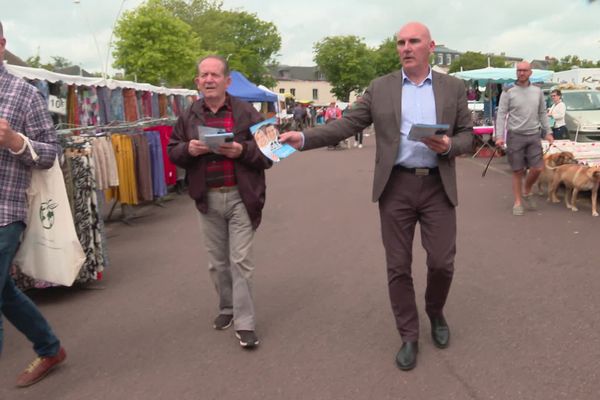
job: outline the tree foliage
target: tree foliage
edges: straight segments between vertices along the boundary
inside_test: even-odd
[[[452,62],[449,69],[449,73],[458,72],[462,70],[473,70],[488,67],[488,59],[489,57],[491,67],[507,68],[507,65],[503,56],[491,56],[483,54],[479,52],[473,52],[469,51],[464,53],[456,60]]]
[[[380,76],[399,70],[401,65],[396,47],[396,39],[394,36],[383,41],[378,48],[373,51],[373,56],[375,71],[375,76]]]
[[[52,56],[50,57],[52,61],[48,63],[41,63],[41,58],[38,53],[36,56],[31,56],[24,61],[31,67],[36,68],[42,68],[50,71],[54,71],[56,70],[74,65],[74,63],[67,59],[63,57],[59,56]]]
[[[372,58],[374,53],[367,46],[362,39],[356,36],[350,35],[348,36],[337,36],[327,37],[314,45],[314,60],[329,82],[333,86],[332,91],[336,97],[342,101],[349,101],[349,96],[352,91],[363,91],[375,75],[375,69]]]
[[[571,69],[574,67],[585,68],[591,68],[600,67],[600,60],[595,62],[590,60],[582,59],[575,55],[568,55],[558,60],[554,59],[550,62],[549,69],[555,72],[563,71]]]
[[[137,80],[158,85],[181,86],[191,87],[195,73],[195,62],[201,54],[200,45],[200,40],[188,24],[177,18],[157,0],[152,0],[132,11],[125,12],[118,22],[115,28],[116,41],[114,55],[115,59],[114,67],[125,69],[125,79],[131,79],[136,76]]]
[[[222,10],[222,2],[207,0],[160,0],[164,7],[168,9],[177,17],[191,26],[196,35],[201,38],[201,49],[206,53],[214,53],[219,54],[227,58],[232,69],[242,72],[254,83],[270,86],[274,83],[268,72],[267,66],[272,63],[281,46],[281,38],[276,26],[270,22],[262,21],[254,14],[243,11]]]

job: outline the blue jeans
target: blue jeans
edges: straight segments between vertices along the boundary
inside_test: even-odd
[[[16,222],[0,228],[0,289],[1,293],[0,300],[0,354],[2,353],[3,341],[2,314],[21,332],[33,343],[35,352],[42,357],[53,356],[57,354],[61,345],[45,319],[31,300],[17,288],[10,274],[10,268],[20,242],[21,235],[25,227],[24,223]]]

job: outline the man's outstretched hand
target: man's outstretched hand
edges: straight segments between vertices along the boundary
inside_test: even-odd
[[[289,131],[284,133],[279,136],[279,141],[282,143],[286,143],[290,145],[296,149],[296,150],[300,150],[302,148],[303,144],[303,140],[302,133],[298,131]]]

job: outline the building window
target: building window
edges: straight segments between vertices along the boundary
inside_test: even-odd
[[[446,65],[450,65],[452,62],[452,55],[450,54],[446,54]]]
[[[290,91],[291,95],[295,97],[296,93],[296,92],[295,88],[291,88]]]
[[[444,59],[443,54],[438,54],[437,57],[437,64],[439,65],[443,65],[444,61]]]
[[[284,88],[280,88],[279,91],[279,93],[284,94],[285,93],[285,89]]]
[[[312,92],[312,96],[313,100],[318,100],[318,89],[313,89]]]

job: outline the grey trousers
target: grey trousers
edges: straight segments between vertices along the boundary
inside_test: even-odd
[[[224,193],[213,191],[208,191],[208,214],[199,213],[206,248],[208,255],[209,271],[219,297],[219,314],[233,314],[234,330],[255,330],[255,312],[252,295],[251,280],[254,268],[252,257],[252,249],[254,233],[251,222],[245,207],[237,190]]]

